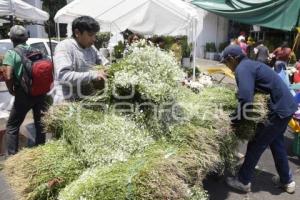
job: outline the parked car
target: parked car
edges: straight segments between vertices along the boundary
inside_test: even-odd
[[[27,40],[27,44],[28,44],[34,48],[36,48],[38,49],[46,55],[50,57],[51,57],[50,48],[50,44],[49,39],[45,38],[30,38]],[[2,60],[5,53],[9,50],[13,48],[13,45],[10,39],[4,39],[0,40],[0,64],[2,64]],[[57,41],[53,40],[51,40],[52,51],[54,51],[55,48],[58,43]]]

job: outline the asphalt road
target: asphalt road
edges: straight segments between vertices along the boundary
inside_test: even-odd
[[[226,185],[225,180],[226,175],[221,177],[217,177],[212,175],[208,177],[204,182],[204,188],[208,191],[211,200],[300,200],[300,158],[292,153],[292,148],[293,134],[287,131],[286,136],[286,146],[288,151],[289,159],[289,164],[294,176],[294,179],[296,183],[296,192],[293,194],[289,194],[285,192],[281,189],[274,186],[271,180],[273,176],[277,174],[274,163],[272,155],[270,149],[266,150],[261,157],[256,170],[254,179],[252,183],[252,192],[245,194],[246,193],[241,193],[231,188]],[[242,144],[240,150],[241,153],[245,153],[246,148],[246,144]]]

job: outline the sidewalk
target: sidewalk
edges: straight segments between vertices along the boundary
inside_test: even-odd
[[[201,69],[205,69],[209,67],[222,67],[226,68],[226,66],[218,61],[212,60],[203,59],[199,58],[196,58],[196,66],[199,67],[200,71]]]

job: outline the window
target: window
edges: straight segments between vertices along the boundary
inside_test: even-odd
[[[37,42],[39,43],[34,43],[30,45],[30,46],[39,50],[44,54],[47,56],[49,55],[45,46],[43,42]]]

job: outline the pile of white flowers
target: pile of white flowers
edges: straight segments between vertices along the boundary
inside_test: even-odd
[[[174,89],[178,87],[180,80],[183,80],[184,74],[178,65],[173,55],[169,52],[163,51],[158,47],[150,46],[144,46],[140,47],[138,43],[134,46],[130,50],[131,53],[121,60],[117,64],[112,66],[110,70],[114,72],[111,84],[112,84],[112,87],[119,88],[134,88],[136,93],[137,91],[143,99],[147,99],[154,102],[163,102],[172,99],[174,94]]]

